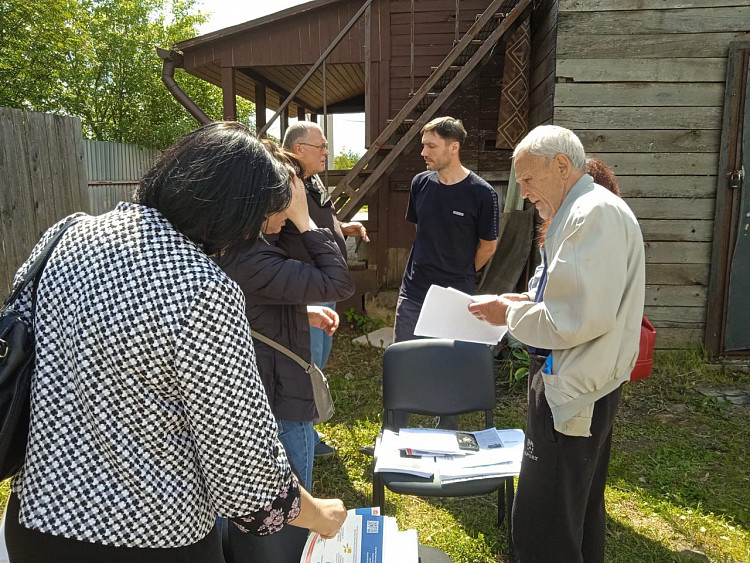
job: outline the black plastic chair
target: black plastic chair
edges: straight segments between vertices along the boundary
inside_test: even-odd
[[[496,393],[493,369],[493,355],[487,345],[440,339],[423,339],[392,344],[386,351],[383,360],[383,382],[384,428],[394,431],[394,411],[434,416],[463,414],[478,411],[485,412],[485,428],[493,427],[493,412],[496,402]],[[385,509],[385,487],[397,494],[430,497],[447,497],[483,495],[497,491],[498,525],[507,517],[508,542],[512,553],[511,521],[510,516],[514,495],[514,480],[512,476],[490,477],[454,483],[442,483],[438,477],[424,478],[400,473],[385,472],[373,474],[373,505]]]

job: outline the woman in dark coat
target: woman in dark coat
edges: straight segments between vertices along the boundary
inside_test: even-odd
[[[292,201],[287,209],[267,216],[262,232],[267,235],[278,233],[287,220],[292,221],[301,233],[302,240],[313,264],[292,259],[283,251],[261,238],[235,257],[219,259],[219,266],[242,288],[246,301],[246,313],[252,332],[257,332],[285,347],[307,361],[311,361],[309,327],[316,326],[332,334],[339,325],[338,315],[331,309],[306,305],[318,302],[342,301],[351,296],[355,288],[346,263],[330,231],[318,228],[309,216],[301,163],[293,156],[268,143],[267,147],[277,159],[289,166],[292,179]],[[254,338],[258,370],[279,428],[279,438],[293,467],[306,488],[311,488],[314,451],[313,422],[316,414],[310,377],[300,365],[284,354]],[[237,563],[252,561],[299,562],[306,535],[304,531],[289,529],[273,537],[248,539],[230,529],[229,550],[232,554],[229,559]]]

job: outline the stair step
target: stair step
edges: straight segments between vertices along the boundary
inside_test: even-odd
[[[416,121],[415,119],[407,118],[402,121],[402,125],[413,125]],[[393,122],[395,120],[391,119],[386,120],[389,124]]]
[[[503,19],[507,18],[509,14],[507,13],[499,12],[497,13],[492,15],[491,17],[495,19]],[[476,18],[475,16],[475,21],[480,19],[482,15],[483,14],[477,14]]]
[[[450,71],[458,71],[463,67],[459,65],[451,65],[453,66],[450,66],[445,70]],[[430,67],[433,72],[439,68],[441,67]]]
[[[437,92],[429,92],[424,95],[425,98],[429,98],[431,97],[433,98],[438,96],[440,94]],[[409,93],[409,97],[414,97],[416,94],[416,92],[411,92],[413,93]]]
[[[482,45],[484,42],[484,40],[478,39],[474,39],[469,42],[469,45]],[[454,40],[453,43],[454,46],[460,43],[460,40]]]

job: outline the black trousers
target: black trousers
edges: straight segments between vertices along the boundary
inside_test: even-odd
[[[19,524],[19,502],[16,494],[11,494],[7,508],[5,536],[10,561],[14,563],[194,563],[224,563],[218,529],[214,528],[206,537],[191,545],[177,548],[149,548],[117,547],[98,544],[52,535],[27,528]]]
[[[604,561],[606,516],[604,495],[610,455],[613,425],[621,394],[621,387],[595,402],[590,437],[574,437],[561,434],[554,429],[552,415],[545,396],[541,368],[544,358],[532,357],[525,448],[512,515],[514,544],[521,563],[600,563]]]

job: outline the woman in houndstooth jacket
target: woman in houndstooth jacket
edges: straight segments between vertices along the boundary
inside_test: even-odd
[[[49,561],[64,562],[223,561],[219,538],[214,527],[216,513],[229,518],[242,530],[260,535],[274,533],[289,523],[331,536],[337,532],[346,514],[341,501],[314,499],[301,487],[291,471],[259,377],[241,290],[215,265],[208,255],[231,251],[258,236],[267,213],[283,210],[290,202],[289,173],[274,160],[245,126],[219,121],[191,133],[167,150],[142,180],[133,203],[121,203],[110,213],[85,219],[70,227],[52,254],[39,283],[35,324],[37,358],[32,385],[32,420],[25,466],[13,479],[6,524],[6,543],[13,563]],[[61,224],[51,227],[18,273],[17,281]],[[22,296],[24,309],[30,317],[31,291]]]

